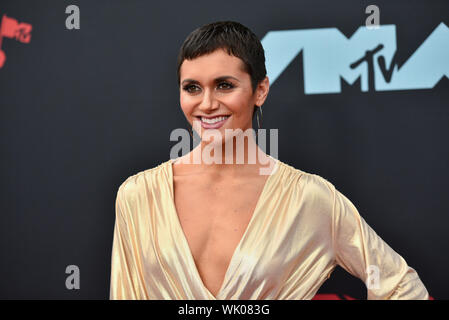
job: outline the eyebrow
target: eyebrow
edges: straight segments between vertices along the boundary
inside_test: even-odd
[[[233,79],[239,82],[241,81],[234,77],[229,75],[225,75],[214,79],[215,84],[216,83],[227,79]],[[193,83],[197,84],[200,83],[196,80],[192,79],[186,79],[182,81],[181,85],[183,85],[185,83]]]

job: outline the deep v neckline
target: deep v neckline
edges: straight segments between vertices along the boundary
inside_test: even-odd
[[[182,243],[186,250],[188,262],[194,271],[194,275],[201,287],[215,300],[220,300],[221,295],[224,290],[233,267],[237,260],[237,258],[240,254],[242,245],[247,238],[249,232],[253,226],[260,210],[259,208],[262,200],[266,195],[273,177],[279,170],[279,160],[268,155],[275,163],[271,172],[265,182],[256,204],[255,208],[252,214],[249,222],[244,232],[233,253],[229,262],[223,279],[220,288],[215,296],[211,293],[204,283],[200,275],[193,256],[192,252],[181,224],[174,200],[174,184],[173,163],[180,158],[171,159],[167,162],[169,167],[169,181],[171,196],[171,201],[170,201],[172,209],[170,214],[175,214],[173,218],[176,222],[176,230],[180,235]]]

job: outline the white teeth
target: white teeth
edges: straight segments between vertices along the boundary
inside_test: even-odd
[[[228,118],[230,116],[219,116],[221,117],[217,117],[209,119],[204,117],[201,117],[201,121],[206,123],[213,124],[224,120]]]

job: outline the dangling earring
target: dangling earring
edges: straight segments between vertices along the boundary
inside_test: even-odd
[[[257,119],[258,127],[259,130],[261,127],[262,121],[263,119],[262,106],[258,107],[256,106],[258,109],[258,111],[256,115]],[[259,110],[260,112],[261,117],[260,115],[260,121],[259,118]]]
[[[188,130],[190,135],[193,140],[193,144],[194,143],[196,142],[198,138],[194,137],[193,132],[193,128],[189,123],[188,128]]]

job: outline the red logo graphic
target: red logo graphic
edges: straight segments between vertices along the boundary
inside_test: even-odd
[[[2,68],[5,62],[6,58],[5,52],[2,49],[2,43],[3,38],[13,38],[23,43],[29,43],[31,39],[31,35],[32,25],[25,23],[19,23],[15,18],[8,17],[4,13],[0,26],[0,68]]]

